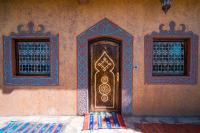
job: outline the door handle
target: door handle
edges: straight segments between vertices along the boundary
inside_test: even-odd
[[[119,82],[119,72],[117,72],[116,77],[117,82]]]

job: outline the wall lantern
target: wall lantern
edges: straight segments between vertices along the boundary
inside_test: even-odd
[[[169,10],[171,6],[171,1],[173,0],[159,0],[161,1],[162,9],[165,13],[166,14],[168,10]]]

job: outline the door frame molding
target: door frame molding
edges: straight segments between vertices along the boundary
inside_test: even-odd
[[[132,114],[132,92],[133,70],[133,36],[112,22],[106,18],[103,19],[96,24],[77,36],[77,90],[77,113],[78,115],[82,115],[89,112],[89,82],[88,59],[88,51],[89,41],[98,38],[111,38],[115,40],[120,40],[121,42],[121,52],[122,50],[121,57],[121,89],[121,113],[125,115],[130,114]]]

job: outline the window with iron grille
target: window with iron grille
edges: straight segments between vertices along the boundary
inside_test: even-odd
[[[185,54],[186,56],[185,50],[186,52],[185,42],[183,41],[154,41],[153,44],[153,58],[152,65],[153,65],[152,69],[152,74],[155,76],[160,76],[158,75],[165,76],[181,76],[186,74],[186,69],[185,65],[186,61]]]
[[[48,41],[43,40],[39,41],[30,40],[28,41],[17,41],[16,44],[16,70],[17,68],[16,73],[18,75],[27,75],[44,76],[49,76],[50,74],[50,46]]]
[[[195,34],[191,31],[186,31],[186,25],[184,24],[180,24],[180,29],[176,31],[176,25],[174,21],[170,21],[172,22],[169,22],[169,29],[167,30],[164,24],[160,24],[159,28],[159,32],[154,31],[149,34],[145,35],[144,40],[144,57],[145,75],[144,73],[145,79],[145,83],[152,84],[196,84],[197,82],[197,77],[198,71],[197,73],[198,59],[198,35]]]
[[[50,32],[46,32],[44,25],[40,24],[35,28],[34,24],[31,20],[27,25],[19,24],[17,28],[17,32],[12,32],[7,36],[3,36],[4,42],[4,85],[19,85],[34,86],[59,85],[59,77],[58,50],[58,46],[59,34],[53,34]]]

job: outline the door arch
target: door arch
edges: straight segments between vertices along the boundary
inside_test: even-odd
[[[124,114],[131,114],[132,112],[132,78],[133,80],[132,73],[133,51],[132,47],[133,37],[127,32],[106,18],[105,18],[84,32],[80,34],[77,38],[77,76],[78,74],[77,83],[78,81],[77,87],[78,91],[77,98],[77,111],[78,115],[82,115],[85,113],[89,112],[89,64],[88,60],[89,46],[89,42],[95,38],[101,38],[105,37],[110,38],[114,38],[117,40],[121,40],[121,113]]]

